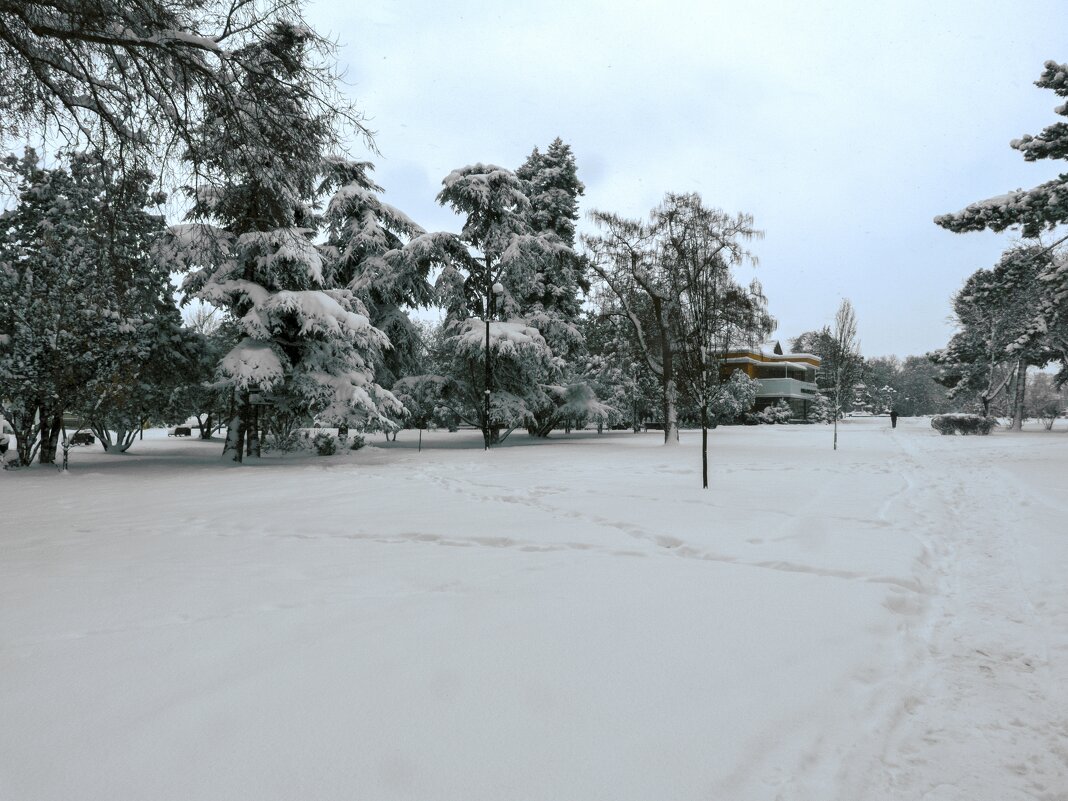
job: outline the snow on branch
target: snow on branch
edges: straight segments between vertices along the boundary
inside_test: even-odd
[[[539,332],[522,321],[490,321],[489,326],[490,349],[494,352],[501,355],[513,354],[524,349],[547,350],[547,344]],[[485,349],[486,344],[486,322],[478,318],[470,318],[460,323],[457,337],[460,345],[467,350]]]
[[[298,320],[300,336],[319,334],[343,337],[350,340],[371,337],[374,330],[366,316],[347,310],[331,293],[315,290],[300,291],[279,291],[269,296],[260,306],[264,314],[272,319],[291,314]]]
[[[320,253],[308,236],[310,232],[305,229],[295,228],[282,228],[266,232],[254,231],[241,235],[237,241],[238,247],[260,252],[263,267],[270,271],[283,270],[289,264],[298,265],[313,284],[322,285],[324,264]]]
[[[938,216],[933,220],[937,225],[958,233],[989,229],[998,232],[1020,225],[1024,237],[1037,237],[1044,231],[1068,221],[1068,174],[1028,190],[1017,190],[971,204],[960,212]]]
[[[251,387],[268,388],[283,380],[284,370],[281,360],[268,343],[246,338],[231,350],[221,361],[218,368],[219,373],[228,379],[230,383],[243,389]]]
[[[189,268],[220,263],[229,254],[236,240],[231,233],[213,225],[201,223],[171,225],[156,245],[156,255],[178,271]]]

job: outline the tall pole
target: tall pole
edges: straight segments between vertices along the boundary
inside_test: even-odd
[[[492,383],[492,370],[490,358],[490,324],[488,310],[489,299],[487,296],[487,311],[485,323],[485,338],[486,342],[485,359],[485,379],[484,402],[484,447],[488,451],[490,440],[490,423]]]
[[[485,379],[484,402],[484,449],[488,450],[490,446],[491,431],[490,420],[493,376],[492,372],[490,338],[490,319],[492,312],[491,306],[493,297],[493,286],[488,254],[485,258],[486,278],[485,322]]]

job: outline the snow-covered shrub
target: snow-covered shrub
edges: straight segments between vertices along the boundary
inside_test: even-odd
[[[793,416],[793,411],[785,400],[781,399],[776,405],[767,407],[759,413],[760,421],[767,424],[783,424],[788,423]]]
[[[351,437],[349,448],[354,451],[361,449],[365,446],[365,438],[360,434],[354,434]]]
[[[327,456],[335,454],[337,450],[337,438],[333,435],[326,432],[319,432],[312,438],[312,444],[319,456]]]
[[[296,428],[281,432],[270,432],[264,435],[263,448],[268,451],[291,452],[307,446],[307,433]]]
[[[830,424],[834,414],[831,399],[819,392],[817,392],[813,397],[809,408],[808,417],[812,422],[820,422]]]
[[[953,435],[957,434],[966,435],[987,435],[997,423],[996,419],[975,414],[954,413],[933,416],[931,422],[932,427],[943,435]]]

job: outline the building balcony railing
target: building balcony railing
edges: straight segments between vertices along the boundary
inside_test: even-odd
[[[767,378],[758,380],[759,387],[756,397],[783,397],[788,398],[811,399],[819,390],[815,383],[786,378]]]

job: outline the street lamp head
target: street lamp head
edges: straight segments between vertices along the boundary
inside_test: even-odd
[[[500,295],[504,294],[505,290],[504,286],[499,282],[495,282],[492,287],[492,292],[496,295]]]

